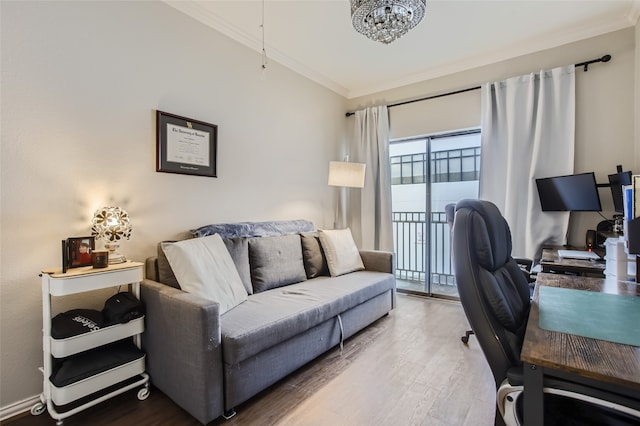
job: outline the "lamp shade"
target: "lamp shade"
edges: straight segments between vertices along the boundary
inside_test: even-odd
[[[129,239],[131,234],[132,229],[129,218],[128,213],[119,207],[104,207],[95,211],[92,223],[92,235],[99,239],[103,239],[111,242],[123,239]]]
[[[117,252],[120,240],[129,239],[131,235],[132,227],[130,222],[128,213],[124,210],[118,207],[104,207],[95,211],[92,223],[92,235],[99,239],[105,239],[105,247],[109,250],[108,263],[113,264],[126,262],[126,257]]]
[[[363,188],[365,179],[365,171],[366,165],[362,163],[345,162],[331,161],[329,167],[329,172],[328,185],[333,186]]]

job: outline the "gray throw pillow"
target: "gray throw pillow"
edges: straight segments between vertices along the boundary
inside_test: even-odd
[[[185,291],[216,302],[220,305],[220,315],[247,300],[247,293],[231,257],[222,239],[218,234],[210,236],[181,241],[163,246],[167,258],[181,287]]]
[[[316,277],[329,275],[329,272],[325,256],[321,246],[318,234],[315,232],[311,233],[302,233],[301,236],[302,246],[304,265],[308,280]]]
[[[328,230],[319,230],[319,238],[326,257],[330,275],[333,277],[356,271],[365,269],[358,249],[353,238],[349,228],[344,229]]]
[[[299,234],[274,237],[257,237],[249,240],[249,256],[254,294],[255,293],[307,280],[303,262],[301,240]]]
[[[249,295],[253,294],[253,289],[251,281],[248,245],[248,239],[244,237],[239,237],[235,238],[223,238],[223,241],[230,254],[246,290]]]

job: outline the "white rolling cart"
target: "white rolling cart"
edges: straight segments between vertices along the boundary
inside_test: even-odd
[[[140,297],[140,282],[143,278],[143,263],[128,261],[97,270],[90,266],[70,269],[65,274],[59,269],[42,270],[43,328],[43,360],[44,366],[40,369],[43,374],[43,392],[40,397],[40,401],[32,407],[31,414],[38,415],[47,410],[60,426],[66,418],[119,394],[139,386],[143,386],[137,393],[138,400],[146,400],[149,395],[149,377],[145,372],[145,356],[83,379],[62,387],[55,386],[50,380],[53,370],[53,357],[60,359],[87,351],[114,342],[131,337],[140,349],[140,335],[144,330],[144,317],[138,318],[123,324],[116,324],[65,339],[54,339],[51,335],[51,312],[52,296],[57,297],[131,284],[133,295]],[[63,412],[58,412],[56,408],[73,402],[110,387],[116,388],[98,396]]]

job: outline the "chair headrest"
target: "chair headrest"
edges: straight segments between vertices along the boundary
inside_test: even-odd
[[[512,246],[510,229],[506,221],[495,204],[485,200],[478,200],[467,199],[459,201],[456,205],[456,211],[463,209],[468,209],[477,213],[478,217],[474,218],[475,230],[480,231],[483,225],[486,232],[476,232],[474,236],[474,244],[477,250],[479,264],[485,269],[492,272],[501,267],[508,262],[511,256]]]
[[[451,203],[446,205],[445,206],[445,214],[447,222],[450,227],[452,226],[454,222],[455,212],[455,203]]]

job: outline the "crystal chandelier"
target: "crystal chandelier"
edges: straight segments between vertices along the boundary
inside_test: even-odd
[[[401,37],[411,29],[418,25],[424,16],[426,5],[426,0],[350,0],[352,21],[354,29],[372,40],[388,44]]]

